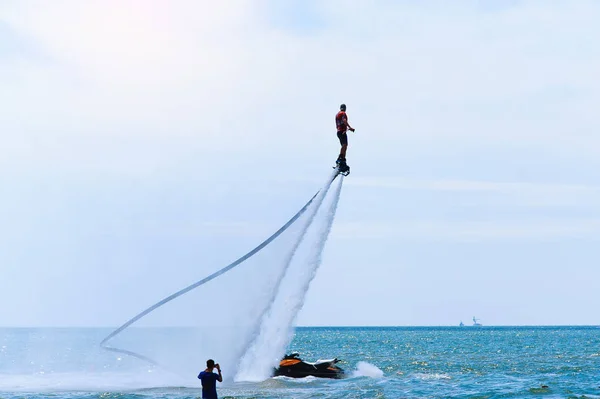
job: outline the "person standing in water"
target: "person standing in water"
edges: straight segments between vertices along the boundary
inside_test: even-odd
[[[198,377],[201,381],[202,387],[202,399],[218,399],[216,388],[216,381],[222,382],[222,375],[220,365],[215,363],[213,359],[208,359],[206,363],[207,367],[205,370],[199,373]],[[213,371],[216,367],[218,374],[214,373]]]

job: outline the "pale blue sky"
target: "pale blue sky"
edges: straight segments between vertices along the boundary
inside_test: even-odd
[[[118,325],[157,300],[223,266],[251,249],[294,214],[324,181],[339,150],[332,120],[341,102],[347,103],[350,122],[358,130],[350,136],[348,160],[353,172],[345,180],[337,216],[322,262],[297,323],[304,325],[455,325],[477,315],[485,325],[546,324],[597,324],[600,245],[599,113],[600,93],[599,3],[591,1],[564,1],[491,2],[300,1],[164,2],[156,4],[118,0],[92,2],[4,1],[0,7],[0,256],[0,304],[0,325]],[[337,298],[325,312],[322,303]]]

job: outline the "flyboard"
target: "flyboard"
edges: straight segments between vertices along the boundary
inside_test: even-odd
[[[333,165],[333,169],[337,169],[339,174],[341,174],[345,176],[349,175],[350,171],[350,167],[347,164],[345,160],[341,161],[334,166]]]

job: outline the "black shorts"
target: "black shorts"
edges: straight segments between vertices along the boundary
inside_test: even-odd
[[[341,145],[347,145],[348,143],[347,133],[346,132],[338,131],[337,134],[337,136],[339,140]]]

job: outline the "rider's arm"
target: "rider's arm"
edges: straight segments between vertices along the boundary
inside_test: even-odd
[[[348,118],[346,114],[344,114],[342,118],[342,123],[346,125],[349,129],[349,130],[354,131],[354,129],[349,125]]]

